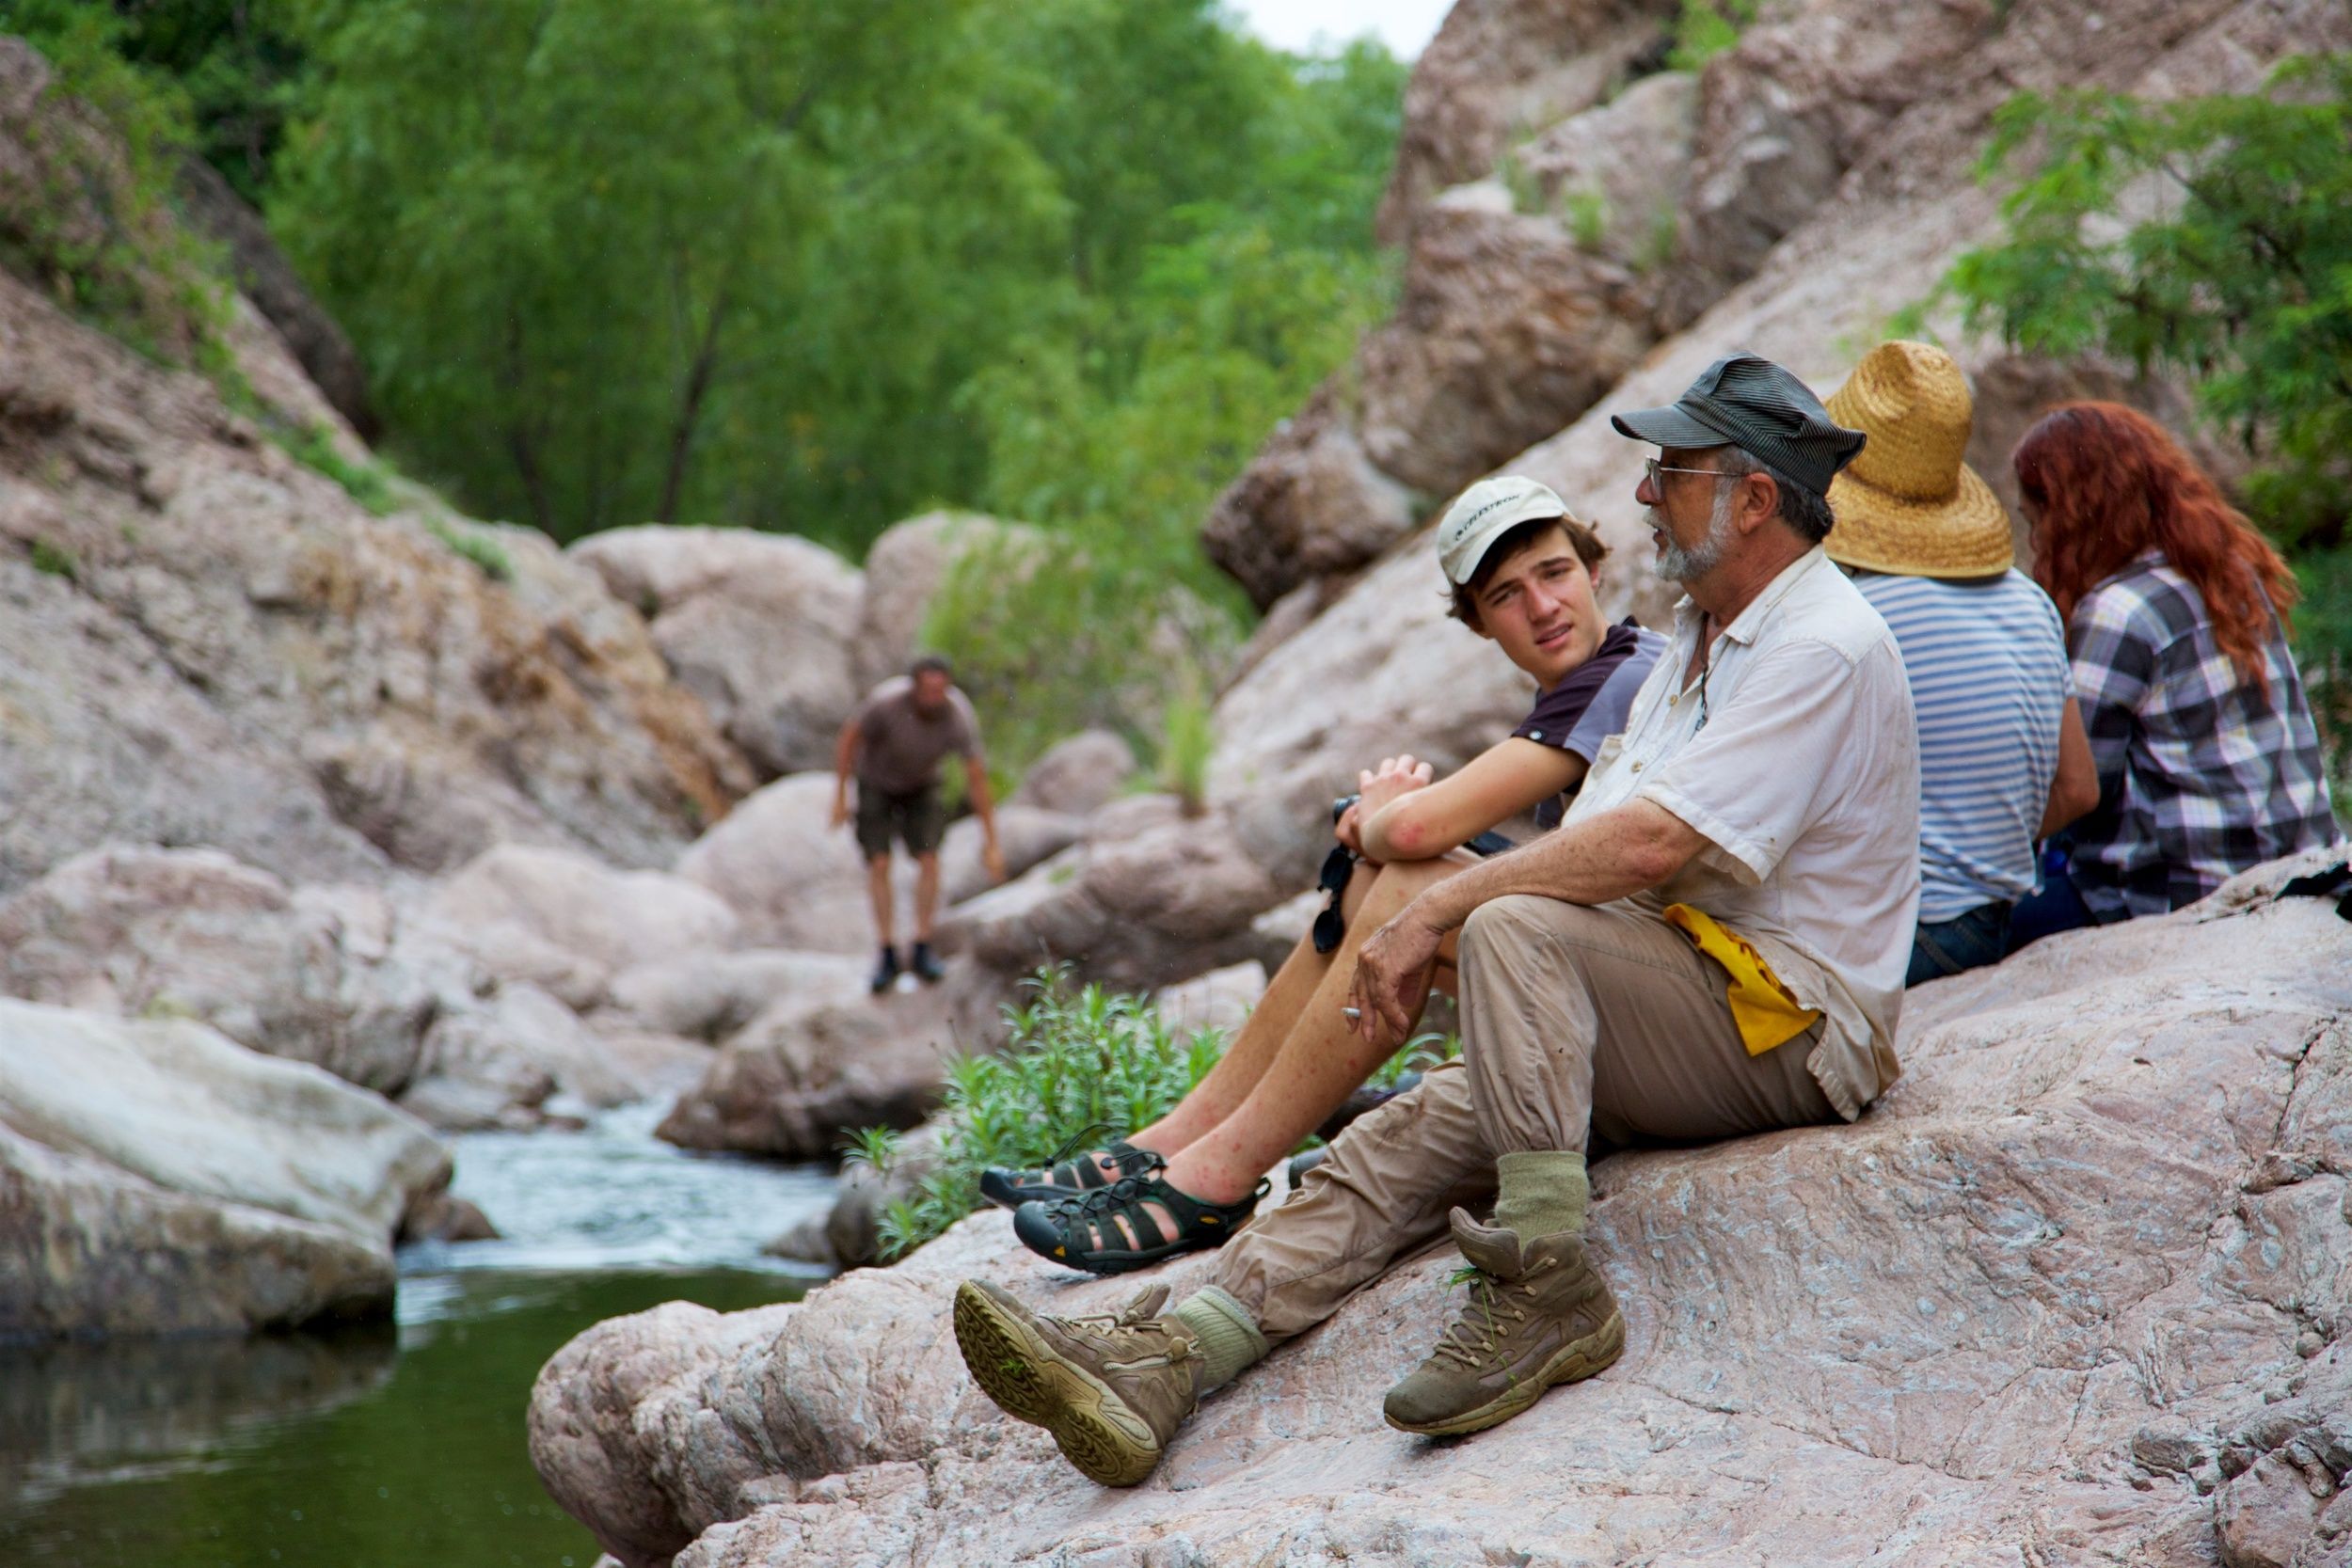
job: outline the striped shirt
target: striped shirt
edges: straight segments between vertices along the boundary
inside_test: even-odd
[[[2301,681],[2275,618],[2263,646],[2264,676],[2246,683],[2218,645],[2198,589],[2153,550],[2085,594],[2071,614],[2074,678],[2101,785],[2101,805],[2074,829],[2073,877],[2087,905],[2102,921],[2158,913],[2196,901],[2238,870],[2337,838],[2315,728]]]
[[[2070,686],[2063,629],[2054,604],[2036,583],[2013,570],[1994,578],[1961,580],[1857,572],[1854,582],[1893,630],[1899,646],[1918,719],[1921,782],[1921,925],[1947,922],[1987,903],[2015,901],[2039,886],[2034,845],[2058,766],[2059,730]]]

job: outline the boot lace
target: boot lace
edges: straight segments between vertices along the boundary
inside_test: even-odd
[[[1106,1370],[1128,1371],[1172,1366],[1199,1355],[1189,1335],[1175,1335],[1162,1325],[1158,1310],[1166,1299],[1146,1291],[1114,1313],[1088,1315],[1064,1320],[1072,1329],[1081,1330],[1102,1343],[1105,1354],[1104,1364]]]
[[[1527,1305],[1537,1293],[1534,1276],[1551,1262],[1547,1258],[1518,1281],[1504,1281],[1476,1267],[1463,1267],[1449,1277],[1449,1284],[1468,1285],[1470,1297],[1432,1352],[1432,1361],[1454,1364],[1471,1371],[1480,1371],[1502,1362],[1501,1347],[1513,1331],[1508,1325],[1524,1323],[1528,1317]]]

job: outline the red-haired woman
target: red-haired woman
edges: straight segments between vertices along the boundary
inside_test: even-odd
[[[2011,949],[2056,930],[2167,911],[2202,897],[2233,872],[2337,837],[2313,720],[2286,641],[2285,619],[2296,594],[2287,566],[2161,426],[2134,409],[2103,402],[2060,405],[2030,429],[2010,456],[2036,546],[2036,576],[2068,623],[2073,679],[2102,785],[2100,806],[2072,828],[2071,865],[2046,870],[2044,890],[2017,906]]]

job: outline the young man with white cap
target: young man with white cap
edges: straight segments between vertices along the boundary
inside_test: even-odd
[[[1896,340],[1872,349],[1825,407],[1833,420],[1864,431],[1868,442],[1828,492],[1838,521],[1825,547],[1891,627],[1901,649],[1919,726],[1921,782],[1921,898],[1907,983],[1914,985],[2000,960],[2007,947],[2011,904],[2037,889],[2036,843],[2091,809],[2100,799],[2096,768],[2071,688],[2065,635],[2054,603],[2032,579],[2014,570],[2011,523],[1995,495],[1963,460],[1973,423],[1973,401],[1960,367],[1941,348]]]
[[[1778,365],[1740,353],[1712,365],[1673,406],[1617,415],[1619,432],[1663,447],[1635,495],[1649,510],[1662,573],[1685,586],[1673,640],[1556,832],[1431,886],[1364,944],[1351,992],[1368,1030],[1398,1026],[1412,974],[1457,929],[1466,1053],[1346,1131],[1299,1191],[1220,1252],[1207,1286],[1168,1312],[1162,1286],[1113,1317],[1061,1319],[1033,1312],[997,1287],[968,1280],[956,1295],[955,1327],[973,1377],[1007,1413],[1052,1430],[1065,1456],[1098,1482],[1131,1485],[1149,1473],[1200,1395],[1322,1320],[1391,1262],[1450,1227],[1468,1262],[1469,1300],[1421,1368],[1390,1391],[1383,1413],[1400,1430],[1436,1435],[1475,1432],[1523,1412],[1550,1386],[1594,1375],[1622,1354],[1625,1323],[1584,1246],[1587,1146],[1714,1138],[1852,1118],[1896,1077],[1893,1039],[1917,903],[1917,764],[1914,719],[1899,653],[1883,622],[1820,549],[1832,523],[1826,490],[1864,437],[1836,424],[1804,385]],[[1499,1195],[1491,1225],[1456,1207]]]
[[[1226,1240],[1253,1212],[1262,1174],[1327,1118],[1410,1032],[1363,1035],[1350,1029],[1342,1008],[1362,939],[1424,889],[1477,862],[1462,846],[1531,809],[1548,827],[1625,714],[1665,641],[1629,622],[1609,626],[1595,599],[1606,548],[1547,486],[1510,475],[1474,484],[1445,514],[1436,540],[1454,617],[1496,646],[1537,685],[1530,713],[1505,738],[1442,781],[1408,753],[1359,774],[1360,795],[1339,815],[1325,883],[1334,906],[1295,946],[1213,1071],[1165,1117],[1123,1140],[1042,1172],[986,1171],[982,1193],[1015,1211],[1015,1234],[1040,1255],[1095,1273],[1120,1272]],[[1453,961],[1449,942],[1415,975],[1409,1011],[1415,1017],[1438,971]]]

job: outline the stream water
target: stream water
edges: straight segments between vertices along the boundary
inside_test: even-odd
[[[809,1278],[759,1255],[760,1244],[832,1201],[833,1178],[822,1170],[682,1153],[652,1139],[658,1105],[613,1111],[583,1132],[460,1136],[455,1190],[483,1207],[504,1234],[499,1242],[421,1246],[404,1251],[396,1322],[336,1334],[0,1348],[0,1565],[32,1568],[588,1568],[598,1553],[587,1532],[547,1499],[525,1452],[525,1406],[536,1370],[571,1336],[598,1321],[680,1298],[728,1310],[798,1297]]]

